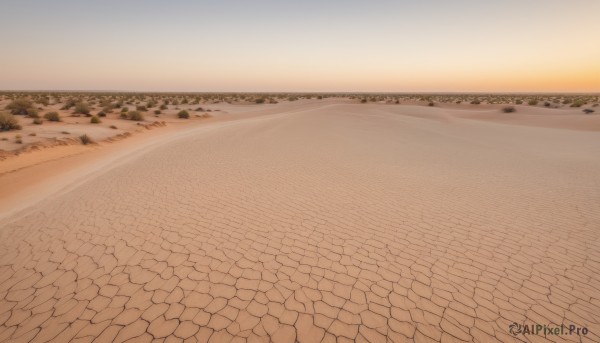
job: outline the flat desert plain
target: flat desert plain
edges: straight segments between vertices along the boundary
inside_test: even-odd
[[[114,144],[113,153],[87,152],[95,158],[63,157],[57,163],[71,173],[51,176],[50,161],[0,175],[0,188],[7,189],[21,176],[40,185],[23,198],[21,192],[3,193],[3,212],[0,221],[0,342],[244,342],[427,342],[600,341],[600,116],[562,109],[517,106],[515,113],[501,113],[500,107],[459,105],[436,106],[359,103],[337,99],[324,99],[241,106],[220,104],[228,120],[215,120],[161,133],[148,140],[127,139]],[[584,327],[586,334],[512,334],[508,328],[512,324]],[[30,153],[40,157],[48,151]]]

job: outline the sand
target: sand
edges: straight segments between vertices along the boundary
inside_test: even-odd
[[[600,116],[578,117],[576,124],[533,114],[506,121],[490,108],[488,114],[457,108],[370,104],[315,100],[256,106],[223,105],[234,119],[174,130],[151,139],[118,141],[119,153],[86,152],[85,161],[74,161],[82,154],[61,160],[75,176],[45,178],[54,188],[4,206],[0,227],[0,341],[33,342],[55,341],[146,342],[158,339],[223,342],[233,340],[288,342],[349,341],[536,341],[544,337],[513,336],[509,331],[510,323],[576,325],[589,329],[587,336],[553,336],[554,341],[600,341],[600,132],[592,129]],[[26,175],[27,167],[9,175]]]

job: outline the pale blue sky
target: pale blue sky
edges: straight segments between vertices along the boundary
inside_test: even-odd
[[[600,19],[600,0],[506,0],[497,2],[468,0],[454,1],[266,1],[11,1],[1,0],[0,5],[0,38],[6,47],[0,55],[0,89],[46,89],[207,91],[600,91]]]

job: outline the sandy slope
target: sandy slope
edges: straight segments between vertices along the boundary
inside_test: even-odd
[[[129,154],[117,163],[106,163],[76,185],[0,223],[0,341],[69,341],[75,337],[102,342],[192,337],[200,341],[227,341],[232,337],[271,339],[278,342],[334,340],[343,341],[513,341],[508,329],[510,322],[577,325],[588,327],[587,341],[600,341],[600,133],[529,126],[505,125],[483,120],[466,120],[446,109],[418,107],[303,102],[273,108],[271,115],[195,128]],[[554,338],[579,341],[579,335]]]

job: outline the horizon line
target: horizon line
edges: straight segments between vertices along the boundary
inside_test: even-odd
[[[147,93],[152,94],[351,94],[378,95],[382,94],[393,95],[413,95],[417,94],[436,95],[463,95],[467,94],[478,95],[600,95],[600,91],[587,92],[567,91],[563,92],[559,91],[517,91],[513,92],[501,91],[402,91],[398,92],[390,91],[383,91],[379,92],[375,91],[159,91],[153,90],[149,91],[135,90],[110,90],[58,89],[49,90],[47,89],[31,90],[9,89],[0,89],[0,93],[62,93],[66,92],[79,93],[122,93],[143,94]]]

